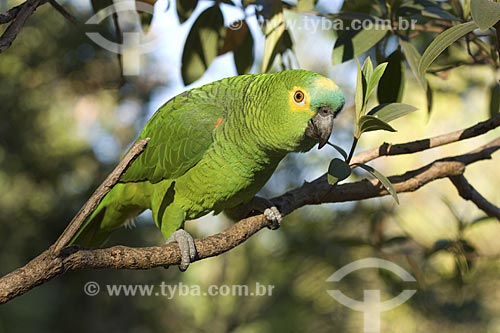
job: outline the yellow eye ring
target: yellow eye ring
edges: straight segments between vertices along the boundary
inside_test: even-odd
[[[305,98],[305,93],[300,90],[298,90],[294,92],[294,101],[297,103],[303,103]]]

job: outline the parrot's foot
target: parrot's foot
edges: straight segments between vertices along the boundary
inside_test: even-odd
[[[196,258],[197,254],[193,237],[186,231],[182,229],[179,229],[172,234],[167,240],[166,243],[170,243],[177,242],[181,252],[181,262],[179,266],[180,271],[186,271],[192,261]]]
[[[270,223],[268,227],[269,229],[274,230],[279,228],[281,224],[282,219],[282,215],[277,208],[278,207],[273,206],[264,210],[264,214],[266,218]]]

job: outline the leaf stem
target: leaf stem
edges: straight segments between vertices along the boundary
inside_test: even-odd
[[[346,163],[349,164],[353,156],[358,140],[358,138],[354,136],[353,141],[347,160],[346,158]]]

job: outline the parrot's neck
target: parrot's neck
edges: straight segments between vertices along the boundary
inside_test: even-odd
[[[260,75],[254,77],[245,84],[244,88],[243,101],[234,101],[234,105],[229,108],[233,114],[231,127],[239,129],[240,140],[248,142],[248,146],[257,146],[259,151],[265,151],[266,155],[274,161],[280,161],[287,153],[292,152],[307,151],[316,143],[304,135],[309,118],[305,118],[304,126],[297,125],[297,122],[293,122],[288,126],[287,120],[283,118],[284,110],[290,107],[287,101],[282,101],[270,98],[268,88],[279,84],[272,75]]]

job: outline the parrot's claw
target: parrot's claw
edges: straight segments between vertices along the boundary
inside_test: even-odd
[[[177,242],[181,252],[181,262],[179,266],[180,271],[186,271],[192,261],[196,258],[197,254],[193,237],[186,231],[182,229],[179,229],[172,234],[167,240],[166,243],[170,243]]]
[[[270,223],[268,227],[269,229],[274,230],[279,228],[281,224],[282,218],[282,216],[277,207],[273,206],[264,210],[264,214],[266,218]]]

